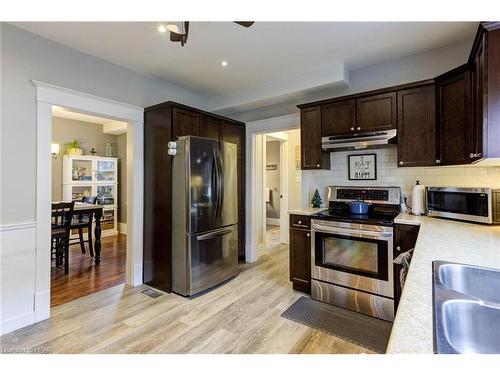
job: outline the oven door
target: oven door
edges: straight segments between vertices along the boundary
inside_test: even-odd
[[[311,246],[312,256],[311,268],[312,278],[330,283],[387,297],[393,298],[394,294],[393,287],[393,228],[362,224],[312,220],[312,242]]]

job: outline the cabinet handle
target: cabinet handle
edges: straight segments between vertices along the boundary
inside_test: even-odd
[[[298,224],[302,224],[302,221],[300,220],[298,220]]]
[[[354,131],[354,127],[351,127],[350,130],[353,131]]]
[[[440,159],[436,159],[435,162],[436,164],[440,164],[441,162],[441,160]]]
[[[306,236],[309,237],[310,237],[310,233],[307,233]]]
[[[361,127],[358,126],[357,129],[358,131],[361,130]]]
[[[320,164],[316,164],[316,167],[319,168],[320,168]]]
[[[399,165],[404,165],[404,162],[403,161],[399,161]]]
[[[476,154],[472,153],[471,152],[469,156],[471,160],[472,159],[474,158]]]
[[[482,157],[482,153],[477,153],[473,154],[474,157],[478,157],[478,158]]]
[[[398,252],[401,251],[401,247],[399,246],[397,246],[396,249]]]

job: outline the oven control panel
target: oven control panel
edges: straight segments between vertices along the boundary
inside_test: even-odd
[[[362,189],[358,190],[344,189],[337,189],[337,198],[347,200],[360,200],[383,201],[388,201],[389,196],[389,192],[386,190],[376,190]]]
[[[400,204],[400,199],[401,195],[399,187],[369,187],[365,188],[355,187],[348,187],[328,186],[328,201],[340,201],[344,202],[360,200],[375,203],[398,205]]]

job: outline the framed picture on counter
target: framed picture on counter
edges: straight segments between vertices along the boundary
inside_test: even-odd
[[[362,154],[348,155],[348,176],[349,180],[377,180],[377,165],[376,156],[375,152],[370,154]]]

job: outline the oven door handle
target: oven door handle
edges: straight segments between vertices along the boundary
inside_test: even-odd
[[[314,224],[313,226],[313,230],[331,234],[348,235],[359,235],[360,237],[373,238],[387,237],[388,238],[393,236],[393,234],[389,232],[380,232],[368,231],[353,229],[345,229],[347,228],[338,229],[322,225]]]

